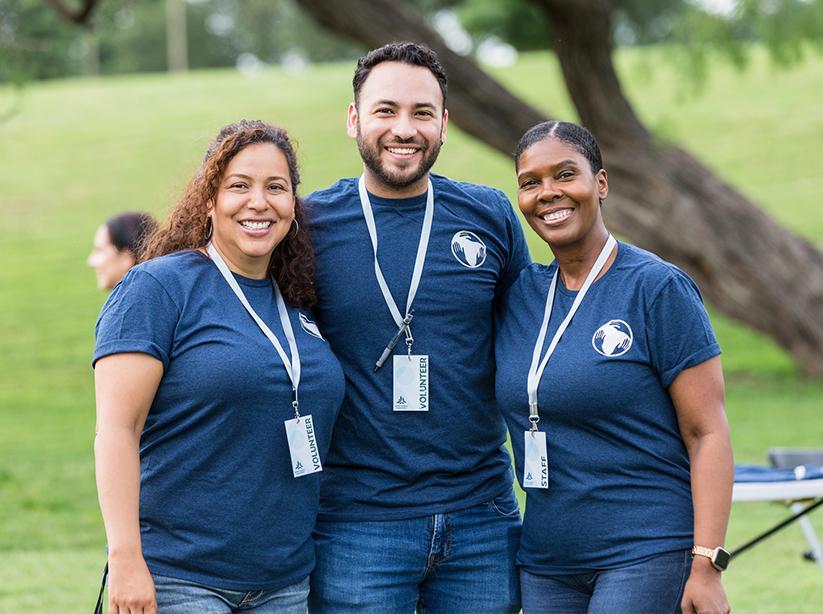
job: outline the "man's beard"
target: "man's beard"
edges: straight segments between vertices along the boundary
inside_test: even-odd
[[[427,143],[428,147],[421,147],[422,156],[416,171],[409,175],[399,176],[388,171],[384,166],[380,157],[383,147],[378,141],[377,148],[373,147],[363,140],[358,125],[357,136],[357,145],[364,164],[381,182],[392,188],[403,189],[417,182],[427,174],[436,161],[443,143],[439,140],[433,144]],[[405,142],[395,141],[391,144],[401,147],[405,145],[420,146],[412,140]]]

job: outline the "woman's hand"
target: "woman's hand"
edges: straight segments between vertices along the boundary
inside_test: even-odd
[[[111,552],[109,559],[108,605],[110,614],[156,614],[157,608],[154,582],[143,557],[139,554],[119,555]]]
[[[710,560],[706,557],[696,556],[693,562],[691,572],[685,587],[681,607],[683,614],[729,614],[730,606],[721,582],[720,572],[713,567]]]

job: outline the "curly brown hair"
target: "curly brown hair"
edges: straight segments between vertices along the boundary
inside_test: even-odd
[[[141,260],[145,260],[182,250],[204,248],[208,242],[211,229],[208,215],[209,203],[215,201],[219,185],[230,161],[243,149],[253,144],[270,143],[276,146],[286,158],[295,199],[294,213],[298,228],[297,232],[290,231],[274,250],[269,267],[286,301],[294,307],[312,306],[317,302],[314,281],[314,259],[303,202],[296,196],[300,179],[294,147],[286,131],[259,120],[242,120],[224,127],[210,145],[195,177],[191,179],[164,226],[147,241]]]

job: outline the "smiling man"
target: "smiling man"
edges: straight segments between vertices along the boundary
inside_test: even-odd
[[[364,169],[361,178],[344,179],[310,196],[313,239],[317,255],[318,318],[321,329],[345,367],[347,391],[323,474],[321,513],[315,533],[317,566],[311,580],[311,612],[518,612],[519,594],[514,559],[520,532],[520,514],[512,489],[512,474],[504,424],[494,400],[493,323],[496,302],[530,260],[522,229],[507,198],[499,190],[455,181],[429,173],[447,136],[447,78],[433,51],[413,43],[394,43],[375,50],[360,59],[353,79],[354,99],[348,109],[348,133],[357,143]]]

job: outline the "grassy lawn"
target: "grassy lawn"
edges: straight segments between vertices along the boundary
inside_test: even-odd
[[[320,65],[294,76],[273,69],[248,78],[229,71],[51,82],[28,87],[20,113],[0,128],[0,381],[0,612],[88,612],[92,606],[104,557],[104,535],[95,497],[92,454],[94,407],[90,362],[95,318],[104,299],[84,263],[95,228],[107,216],[126,209],[145,209],[162,216],[198,163],[208,141],[223,124],[243,117],[260,118],[288,127],[299,142],[305,193],[359,172],[359,157],[344,131],[352,65]],[[665,62],[664,51],[647,50],[624,53],[619,60],[627,91],[642,116],[663,138],[682,143],[781,221],[823,249],[823,216],[817,205],[823,189],[823,173],[817,152],[823,141],[823,59],[815,58],[792,70],[780,73],[759,54],[746,74],[717,66],[701,94],[693,98]],[[715,314],[713,320],[724,349],[729,417],[737,461],[762,462],[770,446],[823,446],[823,383],[804,380],[784,353],[767,340]],[[794,526],[734,562],[724,578],[735,612],[823,612],[823,575],[817,567],[799,559],[806,542]],[[514,175],[509,161],[453,128],[436,170],[456,178],[495,185],[514,197]],[[543,54],[524,56],[516,66],[497,73],[502,81],[553,116],[573,119],[555,61]],[[727,545],[734,548],[788,513],[779,505],[748,503],[734,506]],[[530,235],[534,258],[547,260],[548,250]],[[817,513],[814,524],[823,534],[823,514]],[[752,252],[752,257],[777,258],[780,254]],[[0,87],[0,106],[11,95]]]

